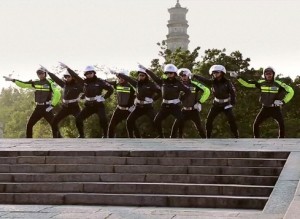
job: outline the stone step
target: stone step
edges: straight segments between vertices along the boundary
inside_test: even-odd
[[[104,151],[0,151],[0,157],[7,157],[30,156],[106,156],[129,157],[186,157],[209,158],[260,158],[285,159],[289,156],[289,152],[276,152],[254,151],[211,151],[187,150],[189,151],[181,150],[177,150],[155,151],[109,151]]]
[[[68,194],[60,193],[0,193],[0,204],[40,204],[61,205],[65,204],[72,205],[107,205],[130,206],[145,206],[168,207],[180,207],[215,208],[227,208],[250,209],[262,209],[269,198],[264,197],[244,197],[222,196],[200,196],[172,195],[131,194],[107,194],[91,193],[87,194],[81,193],[70,193]]]
[[[262,166],[267,167],[282,167],[287,159],[248,158],[189,158],[167,157],[130,157],[98,156],[78,156],[74,157],[66,156],[21,156],[19,157],[0,157],[0,164],[98,164],[121,165],[155,165],[172,166],[176,166],[179,164],[182,166],[226,166],[249,167],[258,167]]]
[[[211,195],[234,196],[259,196],[268,197],[272,191],[273,186],[255,186],[231,185],[217,184],[213,185],[209,184],[190,184],[168,183],[140,183],[134,182],[130,183],[96,182],[81,182],[55,183],[0,183],[0,192],[3,193],[101,193],[124,194],[162,194],[185,195]]]
[[[90,164],[79,164],[81,165],[71,164],[66,165],[64,164],[37,164],[33,165],[29,164],[0,164],[0,173],[67,173],[153,173],[176,174],[204,174],[227,175],[253,175],[274,176],[278,176],[283,168],[281,167],[246,167],[212,166],[171,166],[149,165],[112,165]]]
[[[263,185],[270,186],[275,185],[278,177],[276,176],[258,176],[236,175],[214,175],[192,174],[136,174],[108,173],[51,173],[47,174],[41,173],[0,173],[0,182],[144,182],[179,183],[189,183],[218,184],[216,183],[225,184],[255,185]]]

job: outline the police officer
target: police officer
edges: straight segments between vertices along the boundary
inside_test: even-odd
[[[178,70],[179,77],[180,76],[183,83],[186,86],[191,90],[191,94],[185,96],[185,98],[181,100],[183,108],[182,109],[183,120],[182,127],[179,127],[178,120],[175,120],[175,121],[172,128],[171,137],[173,138],[177,137],[177,133],[179,128],[179,137],[181,138],[183,137],[183,133],[184,123],[189,120],[193,121],[197,130],[199,134],[202,138],[206,138],[206,134],[203,128],[202,127],[200,118],[199,113],[202,109],[202,105],[201,104],[205,102],[208,98],[210,94],[210,92],[209,88],[208,88],[202,84],[191,79],[192,74],[190,70],[186,68],[182,68]],[[202,92],[202,95],[199,94]]]
[[[112,116],[109,124],[108,133],[109,138],[113,138],[115,135],[115,131],[114,133],[115,128],[121,121],[126,120],[129,115],[134,109],[135,90],[133,86],[129,83],[127,81],[124,77],[121,77],[121,75],[127,76],[128,72],[122,70],[117,72],[111,71],[111,73],[115,74],[118,79],[118,83],[117,81],[109,82],[114,88],[116,92],[117,98],[117,106]],[[134,124],[134,128],[135,136],[139,138],[140,136],[139,131]]]
[[[164,137],[162,126],[162,121],[168,117],[169,115],[173,115],[178,121],[179,126],[181,126],[183,119],[180,107],[181,102],[179,98],[182,91],[184,95],[188,95],[191,93],[189,88],[184,85],[176,78],[177,70],[178,70],[176,66],[172,64],[167,64],[164,68],[164,73],[166,78],[160,78],[151,71],[140,65],[139,67],[144,68],[148,75],[161,87],[163,100],[162,103],[161,108],[155,117],[154,122],[155,127],[157,130],[159,139]]]
[[[61,87],[63,88],[63,99],[62,108],[54,118],[52,122],[52,125],[57,138],[62,136],[59,135],[59,130],[58,126],[61,120],[70,115],[74,116],[76,118],[79,114],[81,110],[80,111],[79,103],[80,95],[83,91],[83,87],[82,83],[79,83],[75,78],[71,76],[70,71],[73,71],[67,67],[63,75],[63,80],[59,78],[54,74],[49,72],[48,74],[53,81]]]
[[[236,73],[231,74],[232,77],[237,77],[239,82],[244,86],[250,88],[256,88],[260,89],[261,93],[260,98],[260,102],[262,103],[262,107],[255,120],[253,126],[254,138],[260,138],[260,132],[259,128],[260,124],[268,118],[272,118],[276,120],[279,126],[279,138],[285,138],[285,130],[284,121],[281,109],[281,105],[282,106],[290,101],[294,95],[294,91],[291,87],[280,81],[275,79],[275,69],[271,67],[265,68],[263,73],[265,79],[257,81],[247,81],[243,79]]]
[[[129,138],[133,138],[133,134],[135,125],[136,124],[136,120],[142,116],[145,115],[151,120],[152,124],[152,126],[154,126],[153,121],[155,117],[155,114],[153,106],[153,102],[160,98],[161,94],[161,90],[160,89],[155,83],[150,80],[148,75],[146,72],[145,68],[138,68],[138,79],[133,79],[133,78],[123,74],[119,74],[119,77],[124,79],[130,83],[135,89],[136,91],[135,105],[135,109],[130,114],[128,118],[127,119],[127,128],[128,136]]]
[[[36,105],[35,109],[29,119],[26,130],[26,138],[32,138],[33,132],[33,127],[40,119],[44,118],[51,126],[53,137],[56,137],[57,134],[51,123],[54,117],[53,110],[52,112],[53,107],[57,105],[60,100],[61,94],[59,89],[57,88],[52,80],[46,78],[48,70],[42,67],[36,71],[39,80],[25,82],[7,77],[3,77],[8,81],[12,81],[18,86],[22,88],[30,88],[35,90],[35,99]]]
[[[76,125],[78,129],[79,133],[79,138],[84,138],[83,121],[95,113],[99,117],[100,127],[101,125],[103,136],[101,137],[105,138],[107,137],[108,125],[107,119],[105,111],[104,101],[112,95],[113,91],[113,87],[107,82],[97,77],[95,69],[93,66],[87,66],[84,71],[85,80],[77,75],[74,71],[69,71],[72,77],[79,81],[83,85],[83,89],[85,97],[85,106],[76,119]],[[103,90],[108,91],[104,95],[102,94]]]
[[[230,127],[232,133],[235,138],[239,137],[238,129],[237,127],[235,118],[232,109],[235,104],[236,100],[236,91],[233,85],[229,80],[225,78],[226,70],[224,66],[220,65],[214,65],[210,68],[209,72],[213,77],[213,79],[208,79],[203,77],[199,75],[194,75],[193,78],[211,87],[214,95],[213,105],[209,112],[207,119],[206,126],[207,138],[211,138],[211,135],[213,126],[213,122],[217,115],[221,113],[225,114],[228,120]]]

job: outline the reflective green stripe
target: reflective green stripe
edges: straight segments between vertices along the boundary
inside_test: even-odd
[[[202,84],[196,81],[191,80],[193,81],[190,82],[198,87],[203,90],[203,92],[202,96],[201,96],[199,101],[200,103],[204,103],[209,97],[211,92],[209,91],[211,90]]]
[[[278,93],[279,89],[279,87],[277,87],[271,86],[273,87],[267,86],[261,86],[261,92],[266,93]]]
[[[128,93],[130,93],[130,87],[117,86],[116,88],[117,92]]]
[[[293,88],[280,81],[276,80],[274,81],[280,85],[280,86],[284,88],[287,93],[283,99],[284,104],[285,103],[288,103],[293,97],[294,96],[294,92]]]
[[[261,90],[262,93],[278,93],[278,91],[274,91],[266,90]]]
[[[250,88],[256,88],[256,85],[251,83],[249,83],[241,78],[239,78],[237,79],[239,83],[245,87]]]
[[[37,91],[51,91],[51,89],[49,88],[36,88]]]

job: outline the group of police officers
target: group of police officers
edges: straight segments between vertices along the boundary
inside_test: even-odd
[[[236,91],[231,81],[225,77],[226,71],[225,67],[221,65],[212,65],[209,71],[211,79],[206,78],[199,75],[193,75],[189,69],[185,68],[178,69],[174,64],[165,64],[163,77],[159,77],[153,72],[142,65],[138,65],[138,74],[137,78],[130,77],[125,71],[109,71],[119,79],[115,81],[107,81],[97,77],[94,66],[87,66],[84,71],[85,79],[81,77],[64,63],[60,63],[61,67],[65,69],[63,79],[50,72],[46,68],[42,67],[37,70],[38,80],[25,82],[8,77],[4,77],[7,81],[11,81],[21,88],[30,88],[35,89],[35,97],[36,107],[27,124],[26,137],[31,139],[33,127],[42,117],[51,125],[53,138],[60,138],[59,123],[66,117],[70,115],[75,116],[79,137],[84,139],[84,120],[94,114],[98,114],[100,126],[104,137],[115,138],[115,127],[122,121],[126,120],[127,133],[129,138],[140,138],[139,129],[136,124],[137,119],[144,115],[148,117],[152,126],[156,131],[159,138],[165,138],[161,123],[170,115],[175,117],[170,136],[172,138],[183,137],[184,122],[190,120],[194,123],[201,138],[211,138],[214,120],[218,114],[224,113],[228,120],[233,137],[238,138],[239,134],[234,114],[232,109],[236,102]],[[271,116],[279,125],[279,138],[285,138],[284,122],[281,107],[292,99],[294,92],[292,88],[284,83],[275,79],[275,71],[272,67],[268,67],[263,70],[264,79],[257,81],[248,81],[244,79],[236,72],[231,72],[231,77],[237,78],[238,83],[246,87],[260,89],[261,94],[260,99],[262,107],[255,120],[253,126],[254,137],[259,139],[260,135],[259,127],[261,123]],[[208,114],[205,129],[201,126],[200,112],[203,104],[212,93],[214,97],[212,106]],[[106,116],[105,102],[115,91],[117,95],[117,104],[109,123]],[[59,112],[55,116],[52,109],[60,102],[61,93],[56,84],[63,89],[62,106]],[[157,115],[153,107],[153,103],[162,97],[162,103]],[[84,108],[80,108],[79,103],[80,99],[85,99]]]

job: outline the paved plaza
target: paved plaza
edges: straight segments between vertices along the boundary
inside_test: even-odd
[[[0,139],[0,154],[10,153],[14,152],[20,155],[28,155],[47,151],[50,155],[52,151],[78,151],[78,153],[94,153],[98,151],[114,150],[121,151],[125,150],[138,151],[198,150],[236,151],[286,151],[291,153],[270,197],[263,211],[256,210],[191,208],[139,207],[108,206],[44,205],[0,205],[0,218],[26,218],[30,219],[39,218],[70,218],[74,219],[79,218],[102,218],[115,219],[119,218],[154,219],[163,219],[204,218],[268,218],[272,219],[281,218],[299,218],[300,208],[300,189],[298,185],[300,176],[300,140],[296,139],[189,139]]]

